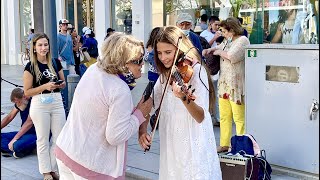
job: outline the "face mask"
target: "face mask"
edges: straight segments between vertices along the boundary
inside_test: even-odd
[[[231,43],[232,41],[232,37],[229,37],[227,40],[228,43]]]
[[[190,31],[191,30],[182,30],[185,35],[188,36]]]
[[[42,93],[40,99],[41,103],[46,104],[51,104],[53,102],[53,98],[52,95],[48,96],[43,96]]]

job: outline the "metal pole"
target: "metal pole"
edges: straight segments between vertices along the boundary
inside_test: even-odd
[[[166,10],[166,0],[163,0],[163,26],[166,26],[167,15]]]
[[[51,54],[53,58],[58,58],[57,43],[57,28],[56,9],[56,4],[54,0],[50,1],[43,1],[44,12],[43,16],[45,24],[44,29],[45,30],[44,32],[48,35],[50,42],[50,46]]]
[[[91,13],[90,0],[86,0],[87,14],[87,27],[91,27],[90,23],[91,24],[90,22],[91,17],[90,13],[91,15],[90,11]]]
[[[78,16],[78,12],[77,9],[78,11],[78,7],[77,4],[78,6],[77,0],[74,0],[74,26],[77,32],[78,30],[78,17],[77,14]]]
[[[44,23],[43,16],[43,0],[33,0],[33,15],[34,29],[35,33],[40,33],[44,32],[44,25],[43,21]]]

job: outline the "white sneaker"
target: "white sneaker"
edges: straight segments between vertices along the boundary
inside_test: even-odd
[[[13,157],[17,159],[21,158],[17,156],[16,156],[15,152],[13,152]]]

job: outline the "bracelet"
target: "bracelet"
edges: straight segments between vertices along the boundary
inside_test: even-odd
[[[186,99],[186,95],[185,95],[181,98],[179,98],[183,101],[186,101],[187,97]]]

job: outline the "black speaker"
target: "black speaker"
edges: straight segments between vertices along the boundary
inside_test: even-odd
[[[258,180],[259,166],[259,160],[255,158],[246,157],[230,155],[223,154],[219,154],[219,157],[222,174],[222,179],[225,180],[244,180],[248,179],[249,180]]]

